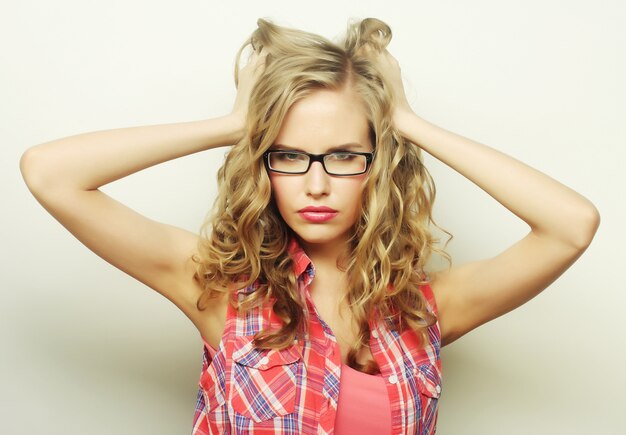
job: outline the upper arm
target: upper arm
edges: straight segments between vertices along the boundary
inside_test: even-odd
[[[185,230],[149,219],[98,190],[85,191],[81,190],[61,189],[43,192],[29,186],[40,203],[67,229],[87,247],[109,263],[160,293],[176,305],[197,325],[199,316],[196,307],[196,302],[202,290],[193,277],[195,269],[191,257],[196,251],[198,236]]]
[[[458,266],[431,275],[431,285],[437,301],[442,340],[443,345],[448,344],[475,328],[523,304],[538,294],[555,280],[583,253],[587,246],[575,246],[553,238],[546,237],[530,232],[529,234],[495,257]]]

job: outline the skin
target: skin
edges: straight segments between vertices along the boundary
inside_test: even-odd
[[[193,278],[195,270],[190,258],[196,251],[198,236],[185,230],[148,219],[100,191],[101,186],[153,165],[194,153],[235,143],[243,135],[250,91],[263,70],[265,53],[255,53],[240,73],[238,91],[233,109],[228,115],[202,121],[128,128],[87,133],[51,141],[28,149],[21,158],[20,167],[27,186],[44,208],[86,246],[107,261],[162,294],[183,311],[210,345],[218,347],[225,323],[226,299],[216,300],[204,312],[195,308],[202,289]],[[586,198],[542,173],[496,150],[445,130],[418,117],[407,102],[402,83],[399,64],[387,50],[370,54],[393,93],[393,125],[402,135],[476,184],[529,226],[529,233],[494,257],[457,266],[431,275],[438,309],[443,345],[450,343],[478,326],[516,308],[542,291],[568,268],[585,250],[591,242],[599,224],[599,212]],[[318,269],[313,292],[316,306],[336,334],[343,352],[354,331],[350,323],[334,322],[338,309],[334,303],[342,282],[335,267],[336,250],[345,240],[346,230],[354,217],[352,208],[360,186],[359,178],[338,180],[323,173],[320,165],[313,164],[309,173],[298,178],[272,177],[272,183],[281,204],[281,213],[302,238]],[[297,124],[286,121],[280,139],[313,153],[321,153],[328,147],[344,141],[364,141],[363,119],[356,113],[352,119],[345,111],[355,102],[350,96],[329,92],[315,94],[290,115],[309,134],[299,133],[291,127]],[[314,227],[297,221],[294,210],[313,203],[320,203],[340,209],[341,218],[331,225]],[[350,127],[343,133],[324,113],[331,105]],[[310,118],[298,119],[305,112]]]
[[[298,238],[301,245],[314,264],[316,275],[310,287],[310,293],[320,315],[335,333],[344,364],[351,343],[355,340],[358,328],[346,303],[340,305],[339,297],[348,289],[344,273],[337,268],[337,259],[341,251],[345,251],[354,224],[357,220],[363,187],[367,173],[353,176],[333,176],[326,173],[320,162],[314,162],[307,173],[300,175],[269,172],[273,195],[282,217]],[[297,149],[314,154],[328,153],[331,148],[346,144],[342,149],[360,152],[372,152],[373,148],[369,136],[368,119],[362,102],[348,85],[339,90],[318,90],[293,105],[288,112],[272,149]],[[311,223],[300,216],[297,211],[307,206],[327,206],[339,211],[335,218],[322,223]],[[361,363],[373,357],[365,348],[358,357]]]
[[[298,236],[302,247],[317,267],[333,268],[339,253],[345,249],[352,228],[357,219],[363,186],[367,173],[353,176],[333,176],[326,173],[320,162],[313,162],[308,172],[300,175],[269,172],[273,195],[281,215],[287,224]],[[373,148],[369,136],[368,121],[362,103],[348,86],[340,90],[320,90],[293,105],[288,112],[272,149],[297,149],[314,154],[327,153],[330,148],[346,144],[342,149],[360,152],[372,152]],[[297,211],[307,206],[328,206],[338,211],[337,215],[329,221],[322,223],[311,223],[300,216]]]

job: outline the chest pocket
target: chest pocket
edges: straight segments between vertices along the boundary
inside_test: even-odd
[[[415,370],[416,380],[418,388],[421,394],[433,399],[439,399],[441,392],[441,377],[436,366],[431,364],[422,364]]]
[[[441,376],[440,371],[436,365],[429,363],[425,363],[417,366],[413,371],[419,394],[421,412],[419,425],[420,429],[418,433],[425,435],[434,434],[437,420],[437,405],[441,392]]]
[[[293,346],[283,350],[265,350],[253,348],[252,336],[237,336],[235,340],[233,355],[231,386],[232,396],[231,395],[232,407],[235,412],[256,422],[260,422],[294,413],[298,381],[302,376],[303,366],[298,348]]]

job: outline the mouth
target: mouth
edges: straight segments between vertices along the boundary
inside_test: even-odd
[[[318,223],[321,222],[325,222],[333,218],[339,213],[335,210],[331,211],[309,211],[305,209],[298,212],[299,215],[304,219],[310,222]]]
[[[309,206],[297,211],[300,213],[306,212],[319,213],[337,213],[337,210],[324,206]]]

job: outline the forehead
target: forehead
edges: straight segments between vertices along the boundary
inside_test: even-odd
[[[352,144],[351,149],[370,151],[372,147],[369,136],[369,125],[366,109],[361,99],[349,87],[341,90],[322,89],[313,91],[310,95],[293,104],[289,110],[274,142],[275,147],[280,145],[313,153],[321,153],[343,144]]]

